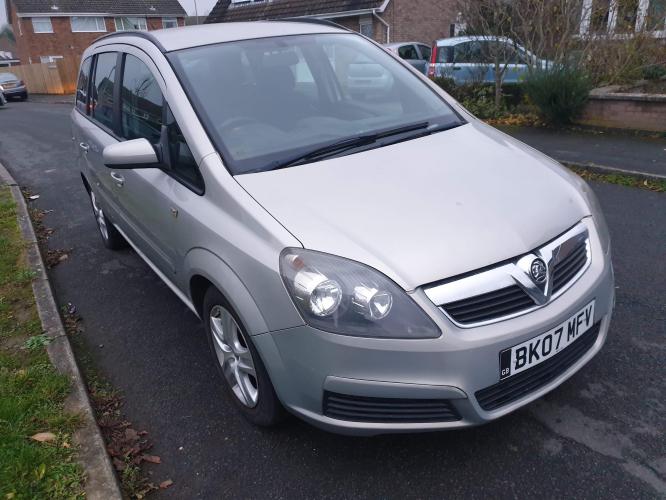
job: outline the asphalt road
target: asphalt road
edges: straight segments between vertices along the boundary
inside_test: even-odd
[[[278,430],[259,430],[246,423],[223,397],[212,358],[197,320],[131,250],[113,253],[102,247],[79,176],[74,165],[68,115],[70,106],[27,102],[0,108],[0,159],[20,183],[41,196],[33,205],[51,211],[44,222],[56,230],[50,241],[51,248],[72,248],[70,258],[50,271],[59,303],[73,302],[84,319],[85,341],[101,372],[125,395],[125,412],[138,429],[147,429],[155,443],[154,453],[162,458],[162,465],[150,466],[156,481],[172,478],[174,486],[155,495],[166,498],[269,498],[486,497],[666,498],[666,195],[607,184],[593,184],[606,213],[613,239],[617,287],[617,307],[608,342],[599,355],[569,381],[542,400],[487,426],[463,431],[368,438],[347,438],[324,433],[294,419]]]

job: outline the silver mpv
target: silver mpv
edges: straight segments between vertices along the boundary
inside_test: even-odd
[[[614,297],[609,235],[596,198],[584,181],[552,160],[479,121],[408,64],[362,36],[327,23],[290,21],[209,25],[150,32],[120,32],[99,38],[83,55],[72,122],[81,173],[104,244],[113,250],[128,243],[203,322],[227,393],[244,415],[258,425],[273,425],[289,412],[330,431],[353,434],[420,431],[478,425],[500,417],[546,394],[574,374],[600,350],[607,336]],[[367,65],[368,83],[351,76],[359,60]]]

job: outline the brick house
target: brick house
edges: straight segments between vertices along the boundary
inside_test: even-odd
[[[295,17],[310,17],[330,20],[348,28],[358,31],[381,43],[408,41],[418,41],[429,44],[437,39],[450,36],[454,32],[457,15],[455,7],[456,0],[219,0],[207,18],[206,23],[265,20]]]
[[[177,0],[147,0],[141,1],[123,0],[5,0],[8,14],[8,18],[16,38],[16,54],[22,64],[49,62],[63,58],[72,59],[77,66],[83,50],[104,33],[131,29],[152,30],[178,26],[183,26],[186,13]]]

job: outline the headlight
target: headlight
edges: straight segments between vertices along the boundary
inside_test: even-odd
[[[592,216],[603,250],[606,255],[609,252],[611,243],[609,230],[605,220],[601,206],[596,195],[588,183],[581,179],[582,183],[581,189],[585,199],[590,208]]]
[[[407,294],[388,278],[372,268],[350,260],[309,250],[288,248],[283,251],[280,258],[280,267],[282,278],[293,301],[307,323],[316,328],[338,334],[365,337],[388,338],[436,338],[440,336],[440,329]]]

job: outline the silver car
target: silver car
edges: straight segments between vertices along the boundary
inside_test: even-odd
[[[548,393],[584,366],[603,347],[615,301],[609,235],[595,196],[585,182],[554,161],[477,120],[408,63],[357,34],[323,22],[258,22],[191,27],[151,32],[117,32],[98,39],[83,55],[72,123],[81,174],[104,245],[114,250],[128,243],[202,321],[229,400],[254,424],[273,425],[290,413],[327,430],[353,435],[458,428],[486,423],[507,414]],[[360,99],[350,86],[349,71],[358,60],[370,61],[390,75],[390,88]]]

